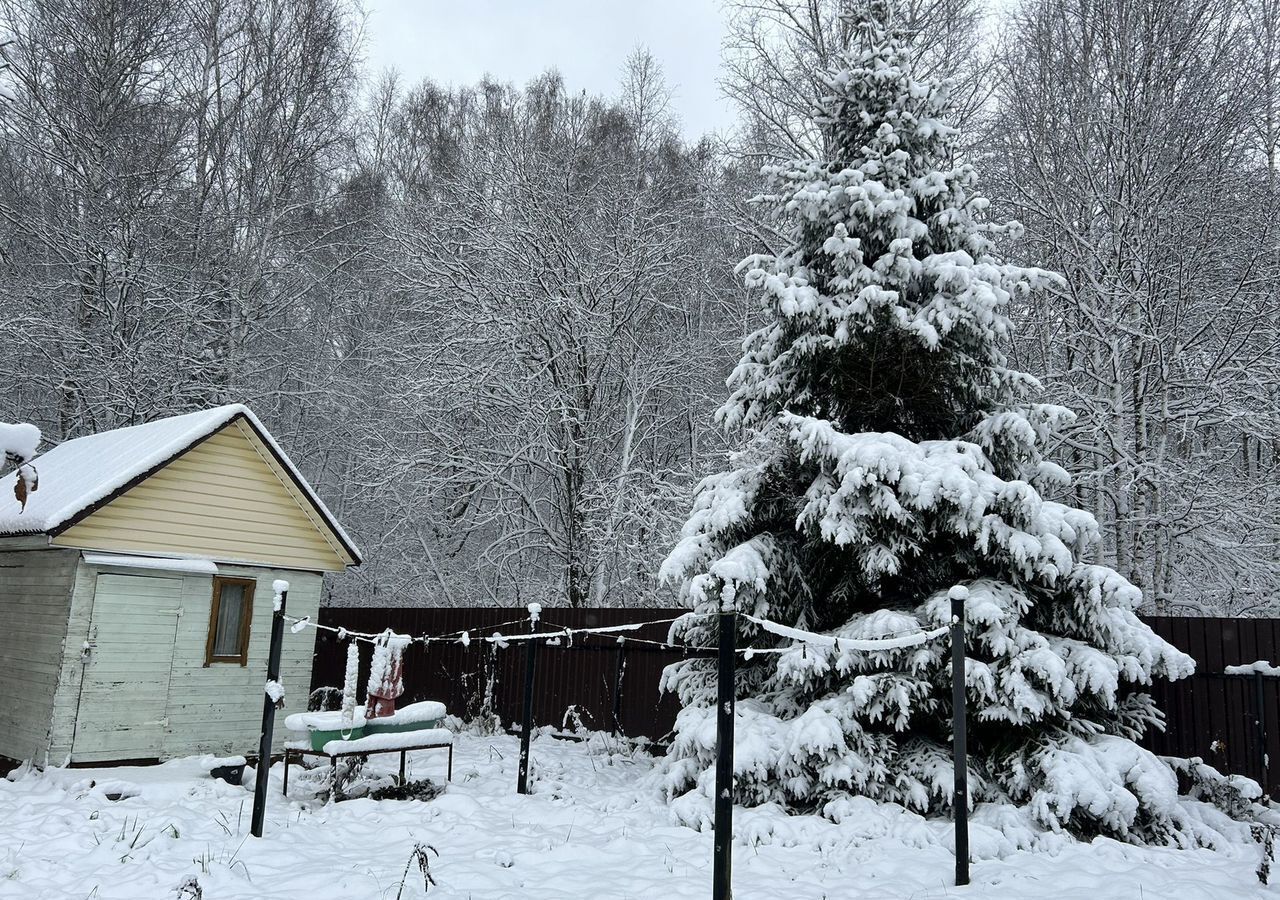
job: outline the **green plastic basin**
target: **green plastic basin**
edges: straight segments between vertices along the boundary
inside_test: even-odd
[[[354,740],[364,736],[366,732],[366,728],[362,726],[355,726],[348,731],[342,730],[309,730],[312,749],[322,753],[325,743],[336,740]]]
[[[365,729],[365,734],[400,733],[437,728],[442,719],[434,719],[402,724],[381,724],[377,718],[366,720]]]

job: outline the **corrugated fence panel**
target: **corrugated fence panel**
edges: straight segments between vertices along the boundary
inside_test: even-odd
[[[1150,692],[1166,716],[1166,732],[1149,734],[1144,743],[1157,753],[1184,757],[1197,756],[1224,772],[1244,775],[1259,781],[1272,796],[1280,796],[1280,682],[1273,678],[1226,676],[1224,668],[1264,660],[1280,665],[1280,622],[1270,619],[1144,617],[1155,631],[1197,661],[1196,674],[1179,682],[1155,684]]]
[[[1154,684],[1150,692],[1166,716],[1166,731],[1148,735],[1145,744],[1158,754],[1199,757],[1223,771],[1257,778],[1268,792],[1280,797],[1280,680],[1224,676],[1224,667],[1264,659],[1280,665],[1280,620],[1167,617],[1147,617],[1155,632],[1197,660],[1197,673],[1184,681]],[[658,693],[664,667],[688,657],[682,651],[625,641],[628,636],[664,641],[669,624],[654,624],[628,634],[621,644],[615,635],[576,637],[572,644],[540,645],[536,653],[534,719],[539,725],[572,726],[571,709],[586,727],[660,740],[671,731],[680,705],[672,695]],[[526,646],[521,641],[503,648],[479,639],[469,643],[415,644],[406,655],[404,703],[433,698],[445,702],[451,712],[472,719],[489,703],[505,725],[520,721]],[[400,633],[441,635],[468,629],[473,638],[528,629],[522,610],[507,608],[396,608],[323,608],[320,623],[366,633],[391,628]],[[674,618],[682,609],[548,609],[544,611],[542,630],[607,626]],[[317,640],[311,688],[342,687],[346,648],[331,632],[320,631]],[[362,654],[359,689],[363,696],[369,663],[368,650]],[[1259,729],[1259,711],[1267,728]]]

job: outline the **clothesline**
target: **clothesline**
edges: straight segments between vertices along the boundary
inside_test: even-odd
[[[558,627],[552,631],[504,634],[501,629],[538,620],[532,617],[505,622],[495,626],[481,626],[471,629],[461,629],[441,635],[401,636],[411,643],[460,643],[467,645],[473,640],[503,645],[513,641],[544,640],[594,634],[617,634],[639,630],[648,626],[671,623],[686,616],[698,616],[710,614],[685,613],[680,616],[620,625],[579,628],[573,627]],[[336,626],[325,625],[311,620],[309,616],[299,618],[286,615],[284,619],[292,624],[291,630],[296,633],[308,627],[337,634],[340,638],[373,643],[384,633],[367,633]],[[632,641],[651,643],[662,643],[631,637]],[[489,631],[493,634],[472,636],[474,632]]]
[[[944,625],[927,632],[922,631],[891,633],[878,638],[859,639],[834,636],[807,631],[745,614],[740,615],[773,634],[806,644],[846,650],[869,651],[907,648],[920,645],[942,636],[948,632],[950,626]]]
[[[482,639],[494,642],[505,643],[509,642],[547,639],[565,637],[571,638],[576,634],[611,634],[634,631],[650,625],[669,624],[685,617],[703,617],[710,614],[685,613],[680,616],[644,622],[619,625],[582,628],[563,627],[557,630],[523,634],[494,636]]]
[[[715,646],[701,647],[630,636],[626,634],[652,625],[669,624],[684,618],[713,616],[717,613],[687,613],[674,617],[620,625],[579,628],[555,626],[555,630],[503,635],[501,629],[514,625],[539,622],[540,610],[528,617],[490,626],[457,630],[443,635],[399,636],[409,643],[459,643],[467,647],[473,639],[503,647],[513,642],[539,640],[549,642],[567,638],[571,646],[574,636],[617,635],[619,644],[634,643],[698,652],[717,652]],[[808,631],[744,613],[737,614],[769,632],[792,641],[792,645],[769,648],[743,647],[736,649],[748,659],[757,654],[775,654],[789,652],[798,644],[843,650],[864,652],[911,648],[941,637],[948,632],[949,626],[944,625],[928,631],[896,632],[876,638],[850,638]],[[311,621],[309,617],[297,618],[285,615],[295,633],[309,627],[334,633],[340,638],[373,643],[385,633],[364,633]],[[472,637],[472,631],[487,631],[492,628],[493,634]]]

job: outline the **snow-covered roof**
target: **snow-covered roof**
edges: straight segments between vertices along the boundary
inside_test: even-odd
[[[24,510],[14,495],[17,471],[0,478],[0,535],[54,533],[75,521],[81,514],[116,495],[235,420],[242,417],[266,445],[358,563],[361,557],[359,549],[251,410],[241,404],[232,404],[69,440],[30,460],[39,477],[38,489],[30,493]]]

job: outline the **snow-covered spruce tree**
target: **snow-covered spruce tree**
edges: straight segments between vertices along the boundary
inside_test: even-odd
[[[1134,741],[1161,717],[1139,685],[1189,674],[1194,664],[1136,618],[1141,593],[1114,570],[1085,562],[1101,536],[1091,515],[1041,495],[1068,484],[1067,472],[1040,456],[1052,433],[1072,416],[1065,408],[1034,403],[1036,379],[1009,368],[1002,347],[1010,332],[1009,308],[1057,276],[1000,262],[991,239],[1018,226],[987,223],[973,168],[956,160],[955,132],[946,125],[946,87],[913,78],[909,42],[891,26],[884,4],[873,3],[860,24],[860,47],[833,76],[820,118],[831,157],[766,167],[765,203],[793,243],[778,256],[752,255],[741,264],[748,287],[761,293],[771,321],[747,338],[720,419],[745,440],[730,470],[702,482],[681,541],[662,568],[695,612],[712,613],[730,600],[739,611],[827,634],[864,639],[915,632],[949,621],[948,588],[966,585],[971,796],[1024,803],[1045,827],[1153,840],[1180,833],[1174,773]],[[737,798],[747,804],[773,802],[838,818],[854,793],[929,812],[948,806],[951,791],[949,649],[946,639],[913,648],[864,652],[795,648],[742,660],[738,684]],[[713,781],[715,664],[696,659],[668,668],[663,684],[683,701],[667,771],[671,793],[709,793]],[[701,646],[716,641],[715,618],[690,617],[677,623],[674,636]],[[743,644],[763,648],[787,644],[739,617]],[[706,804],[676,800],[695,819]]]

